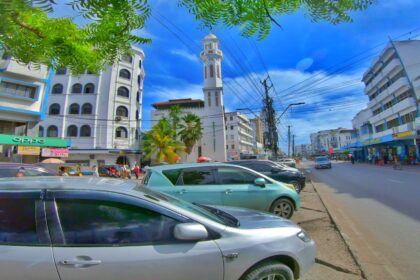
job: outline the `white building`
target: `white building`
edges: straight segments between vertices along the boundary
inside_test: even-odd
[[[39,160],[41,151],[41,147],[59,148],[66,147],[70,144],[64,139],[54,139],[55,141],[48,139],[38,137],[38,123],[45,118],[45,114],[47,107],[47,101],[52,74],[45,65],[22,64],[4,54],[1,50],[0,53],[0,157],[0,161],[33,163]]]
[[[154,109],[152,112],[152,123],[154,124],[162,118],[168,116],[170,106],[178,105],[182,107],[184,113],[190,112],[200,117],[203,129],[203,137],[195,146],[192,152],[185,160],[189,162],[195,162],[199,156],[206,156],[218,161],[226,161],[226,150],[224,108],[221,60],[222,62],[223,54],[219,47],[219,41],[215,35],[210,33],[203,39],[203,50],[200,56],[203,63],[203,74],[204,78],[203,95],[203,100],[192,100],[187,98],[179,100],[172,100],[160,102],[153,104]]]
[[[353,142],[355,131],[351,129],[339,128],[336,129],[324,130],[310,135],[311,141],[312,153],[315,155],[328,153],[332,150],[334,152],[338,152],[342,151],[342,148],[349,145]]]
[[[310,144],[302,144],[298,145],[295,145],[295,155],[305,157],[309,157],[312,153],[312,149]]]
[[[133,47],[133,55],[122,57],[121,61],[109,67],[98,75],[88,73],[78,76],[72,75],[68,69],[59,70],[54,74],[47,110],[47,119],[41,123],[40,134],[49,137],[66,137],[72,140],[72,144],[67,162],[91,166],[107,164],[124,163],[132,165],[140,159],[140,146],[139,135],[141,127],[141,122],[143,90],[143,82],[145,74],[143,66],[144,54],[141,49]]]
[[[238,112],[231,112],[226,114],[226,148],[228,160],[233,160],[240,159],[242,155],[254,155],[254,143],[253,131],[250,120],[244,115]]]
[[[407,41],[391,41],[380,54],[371,64],[368,70],[363,74],[363,81],[365,84],[365,93],[369,98],[369,102],[367,108],[366,117],[370,127],[370,134],[365,134],[365,138],[361,139],[361,144],[367,149],[369,149],[368,153],[374,155],[378,158],[383,158],[386,154],[389,158],[394,155],[398,155],[402,159],[405,157],[416,157],[420,162],[420,112],[419,108],[420,92],[420,40],[409,40]]]

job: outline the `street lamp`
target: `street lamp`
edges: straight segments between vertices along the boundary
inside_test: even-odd
[[[281,117],[285,114],[290,107],[295,106],[303,105],[306,103],[304,102],[299,102],[297,103],[292,103],[288,105],[285,109],[280,115],[277,119],[277,122],[279,122]]]

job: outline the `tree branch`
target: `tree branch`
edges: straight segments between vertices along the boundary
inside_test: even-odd
[[[12,19],[16,24],[24,29],[25,29],[33,33],[39,37],[40,38],[44,39],[45,37],[45,36],[40,30],[29,25],[25,22],[24,22],[19,19],[19,15],[17,12],[13,12],[12,15]]]
[[[268,9],[266,2],[266,0],[263,0],[263,3],[265,11],[270,20],[280,28],[283,29],[281,25],[272,17]]]

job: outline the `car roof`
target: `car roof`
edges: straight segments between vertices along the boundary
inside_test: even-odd
[[[0,190],[39,190],[43,189],[58,190],[68,189],[77,190],[117,191],[118,192],[123,192],[132,190],[138,185],[137,182],[128,180],[126,181],[108,178],[88,177],[84,177],[50,176],[46,177],[40,176],[33,176],[31,177],[7,178],[0,178]]]
[[[247,160],[237,160],[226,162],[229,163],[248,163],[263,162],[273,163],[272,161],[268,160],[251,159],[250,159],[245,159]]]
[[[231,167],[231,165],[226,163],[214,162],[210,163],[189,163],[160,165],[148,167],[150,169],[161,172],[162,171],[166,170],[179,169],[189,168],[200,167],[209,167],[226,166]]]

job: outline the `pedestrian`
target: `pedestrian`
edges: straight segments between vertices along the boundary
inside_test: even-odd
[[[354,164],[355,162],[355,160],[353,156],[352,155],[351,153],[350,155],[351,163]]]
[[[96,165],[93,165],[92,168],[92,173],[94,174],[91,174],[95,177],[99,177],[99,175],[98,170]]]
[[[135,172],[136,180],[137,180],[139,179],[140,171],[138,164],[135,164],[134,169],[133,167],[134,174]]]

